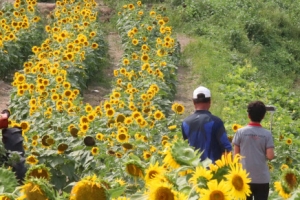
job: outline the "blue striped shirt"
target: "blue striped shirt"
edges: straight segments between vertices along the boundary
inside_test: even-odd
[[[207,158],[211,159],[213,163],[217,160],[220,159],[225,150],[232,151],[232,146],[227,136],[224,125],[223,121],[219,117],[212,115],[210,111],[206,110],[197,110],[191,115],[184,119],[181,126],[182,130],[183,138],[188,140],[189,144],[202,152],[201,161],[205,160]]]

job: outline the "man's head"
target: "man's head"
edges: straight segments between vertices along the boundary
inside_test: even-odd
[[[249,103],[247,109],[248,115],[251,121],[256,122],[261,122],[265,115],[266,111],[266,107],[263,102],[259,101],[254,101]]]
[[[203,103],[209,103],[211,100],[211,95],[210,90],[205,87],[201,86],[197,88],[196,88],[193,93],[193,100],[194,104]]]

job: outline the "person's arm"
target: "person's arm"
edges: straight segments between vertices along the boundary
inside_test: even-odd
[[[272,160],[273,159],[275,155],[274,154],[274,148],[267,148],[266,151],[266,156],[268,160]]]
[[[240,154],[240,146],[234,144],[234,155]]]
[[[181,127],[183,139],[186,140],[187,138],[186,134],[185,133],[184,126],[184,122],[182,122]]]

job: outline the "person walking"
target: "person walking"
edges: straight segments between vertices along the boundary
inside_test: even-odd
[[[202,152],[201,157],[201,161],[209,158],[214,164],[216,160],[220,159],[224,153],[232,151],[232,145],[228,139],[225,129],[223,121],[218,117],[214,115],[209,111],[211,104],[211,94],[210,90],[205,87],[201,86],[194,90],[193,95],[193,101],[195,109],[195,112],[184,119],[181,125],[183,138],[188,140],[189,144]]]
[[[247,107],[248,117],[250,120],[249,124],[246,126],[237,130],[233,139],[234,151],[234,155],[239,154],[242,156],[241,162],[244,169],[248,172],[251,179],[250,185],[251,195],[247,197],[247,200],[252,200],[254,196],[254,200],[267,200],[269,195],[269,190],[270,174],[269,169],[267,163],[268,160],[272,160],[274,157],[274,144],[271,132],[264,128],[260,124],[264,117],[266,112],[266,107],[263,102],[259,101],[254,101],[249,103]]]

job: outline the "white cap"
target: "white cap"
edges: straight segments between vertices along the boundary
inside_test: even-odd
[[[211,95],[210,90],[205,87],[201,86],[197,88],[196,88],[193,93],[193,99],[197,99],[198,94],[202,94],[200,93],[204,94],[205,98],[207,98],[211,97]]]

